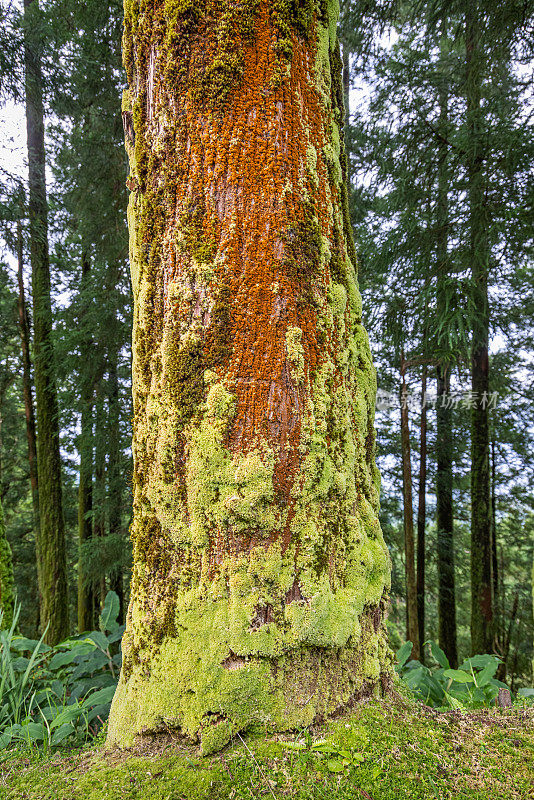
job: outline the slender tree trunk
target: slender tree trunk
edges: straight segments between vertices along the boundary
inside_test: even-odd
[[[93,345],[87,318],[91,264],[87,252],[83,249],[81,261],[80,310],[79,322],[81,338],[79,379],[80,383],[81,427],[78,447],[80,464],[79,473],[78,508],[78,529],[79,547],[78,570],[78,630],[81,632],[93,629],[94,615],[94,593],[92,584],[87,581],[83,566],[83,545],[92,538],[93,530],[92,510],[93,478],[93,434],[94,364],[91,358],[91,352]]]
[[[388,685],[389,670],[383,613],[389,582],[389,559],[378,521],[378,477],[375,461],[373,420],[376,386],[356,283],[346,190],[341,69],[334,5],[312,2],[305,6],[223,0],[173,8],[157,0],[139,15],[127,4],[124,41],[129,90],[124,99],[123,114],[131,166],[130,187],[131,262],[134,297],[134,518],[132,526],[134,565],[122,671],[110,718],[108,741],[127,745],[140,732],[170,726],[201,740],[203,753],[222,747],[233,734],[257,720],[274,729],[306,725]]]
[[[452,410],[450,392],[450,358],[447,352],[448,336],[438,342],[437,389],[436,484],[438,592],[438,632],[440,644],[453,668],[457,666],[457,644],[453,496]],[[438,321],[444,321],[446,332],[447,298],[447,283],[449,276],[448,240],[449,218],[449,185],[448,152],[446,141],[449,126],[448,85],[444,67],[439,90],[440,119],[439,124],[443,137],[439,145],[438,187],[436,213],[436,239],[437,273],[436,302]],[[446,41],[447,31],[445,21],[442,30],[442,42]]]
[[[472,275],[474,308],[476,313],[473,324],[471,367],[472,390],[471,435],[471,647],[473,654],[491,652],[493,647],[492,535],[491,530],[491,504],[489,442],[489,310],[488,288],[489,250],[487,235],[487,213],[485,191],[481,95],[482,73],[478,2],[466,3],[465,21],[466,33],[466,100],[468,137],[467,166],[470,242],[470,262]]]
[[[108,502],[109,532],[111,536],[120,536],[122,525],[122,487],[120,437],[120,427],[119,385],[117,368],[118,362],[118,352],[114,345],[110,351],[109,366],[109,404],[108,429]],[[124,592],[122,567],[119,567],[116,573],[111,576],[110,586],[118,594],[120,605],[119,619],[122,623],[124,617]]]
[[[406,630],[407,640],[413,643],[412,658],[418,660],[420,656],[419,635],[417,607],[417,589],[415,563],[415,548],[413,518],[413,507],[412,496],[413,492],[409,422],[409,416],[405,375],[405,358],[401,355],[401,441],[403,480],[404,534],[405,550],[406,615]]]
[[[39,601],[40,571],[40,559],[38,553],[40,533],[38,484],[37,451],[36,431],[31,368],[30,341],[31,341],[29,317],[26,305],[24,281],[24,261],[22,231],[21,221],[17,221],[18,301],[19,329],[21,341],[23,395],[26,425],[26,436],[27,440],[29,473],[32,498],[33,529],[35,539],[37,578],[38,578],[37,599]]]
[[[25,17],[24,40],[27,139],[29,176],[29,210],[33,305],[34,345],[34,365],[37,417],[37,453],[40,521],[40,538],[38,550],[40,565],[41,624],[47,627],[46,640],[53,645],[66,636],[69,630],[65,539],[63,515],[58,409],[54,363],[48,241],[48,216],[45,171],[44,115],[40,53],[41,49],[38,0],[24,0]]]
[[[417,597],[417,612],[420,659],[424,664],[425,620],[425,584],[426,550],[426,484],[427,462],[427,405],[426,401],[427,387],[427,366],[425,362],[422,368],[421,392],[422,398],[420,429],[420,461],[418,491],[417,536],[417,573],[416,577]]]
[[[106,462],[107,440],[108,433],[105,406],[105,400],[102,380],[96,389],[95,416],[95,453],[94,476],[93,505],[93,537],[102,538],[106,536]],[[94,615],[96,624],[98,615],[103,605],[107,590],[106,574],[102,573],[95,599]]]
[[[15,594],[12,553],[6,534],[5,520],[3,510],[2,501],[0,497],[0,610],[1,614],[0,629],[9,629],[12,624],[15,598]]]
[[[448,370],[438,364],[437,373],[437,431],[436,442],[437,458],[436,481],[437,532],[438,542],[437,550],[438,566],[438,614],[439,642],[451,665],[456,668],[458,662],[457,649],[455,573],[455,560],[453,536],[453,482],[452,459],[452,413],[450,401],[450,379]]]

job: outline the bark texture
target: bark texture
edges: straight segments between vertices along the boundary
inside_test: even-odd
[[[134,565],[121,677],[110,716],[109,743],[129,744],[137,734],[170,725],[201,741],[203,753],[219,748],[237,731],[257,721],[279,730],[307,724],[365,695],[379,693],[391,674],[383,618],[391,564],[378,521],[379,475],[375,464],[373,420],[376,384],[356,280],[354,254],[347,212],[341,62],[336,34],[337,7],[313,0],[290,2],[157,0],[151,3],[126,2],[124,52],[129,83],[122,110],[131,165],[129,214],[134,311],[134,516],[132,530]]]
[[[44,117],[39,31],[41,27],[37,16],[39,12],[38,0],[24,0],[25,16],[24,43],[27,139],[29,178],[29,212],[32,277],[34,340],[34,364],[37,422],[37,455],[40,525],[38,551],[41,607],[40,616],[42,627],[48,626],[45,640],[52,645],[67,637],[69,631],[65,539],[63,513],[58,411],[53,350],[51,296],[48,239],[48,214],[45,171]]]
[[[22,230],[21,222],[17,221],[17,255],[18,267],[17,271],[19,332],[21,340],[23,398],[24,404],[28,453],[28,462],[32,499],[33,527],[35,539],[36,555],[36,568],[40,570],[40,560],[37,549],[39,544],[40,534],[38,485],[36,428],[32,380],[32,370],[30,348],[31,335],[30,330],[30,322],[26,302],[24,280],[24,260]],[[38,586],[40,586],[40,579],[38,574]]]

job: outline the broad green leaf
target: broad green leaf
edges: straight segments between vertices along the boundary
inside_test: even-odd
[[[473,676],[462,670],[456,669],[445,669],[444,674],[447,678],[451,678],[455,681],[462,684],[473,683]]]
[[[413,648],[413,644],[411,642],[407,641],[400,647],[396,654],[396,656],[399,667],[403,667],[408,660],[411,654]]]
[[[117,619],[120,609],[120,603],[118,595],[113,591],[109,591],[106,596],[103,609],[99,619],[99,626],[102,633],[108,632],[114,632],[119,626]]]
[[[83,704],[84,709],[92,706],[110,702],[112,699],[115,692],[115,686],[109,686],[94,692],[84,699]]]
[[[344,771],[344,767],[343,763],[341,759],[330,759],[326,761],[326,766],[329,771],[334,773],[338,773]]]
[[[437,643],[433,641],[429,641],[430,649],[433,657],[439,664],[443,669],[450,669],[450,663],[443,650],[439,647]]]

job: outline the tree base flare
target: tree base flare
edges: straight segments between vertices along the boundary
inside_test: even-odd
[[[381,696],[389,689],[392,673],[391,658],[382,625],[376,632],[370,615],[363,619],[360,640],[353,645],[338,648],[308,647],[276,657],[237,655],[227,648],[219,635],[208,641],[187,633],[164,641],[157,655],[151,657],[151,672],[147,675],[142,668],[135,668],[127,678],[122,675],[113,703],[106,746],[132,746],[137,736],[173,729],[200,743],[202,754],[206,755],[222,748],[240,731],[259,726],[268,731],[293,730],[336,715],[364,698]]]

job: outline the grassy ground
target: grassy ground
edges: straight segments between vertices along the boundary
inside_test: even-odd
[[[320,729],[269,739],[258,733],[239,738],[218,755],[200,759],[195,750],[172,738],[145,741],[141,746],[126,752],[115,751],[108,753],[99,748],[44,757],[18,753],[5,754],[0,764],[0,799],[7,800],[248,800],[255,798],[314,800],[415,800],[431,798],[458,800],[521,800],[534,797],[534,710],[497,710],[469,713],[452,712],[445,715],[401,700],[393,702],[370,702]]]

